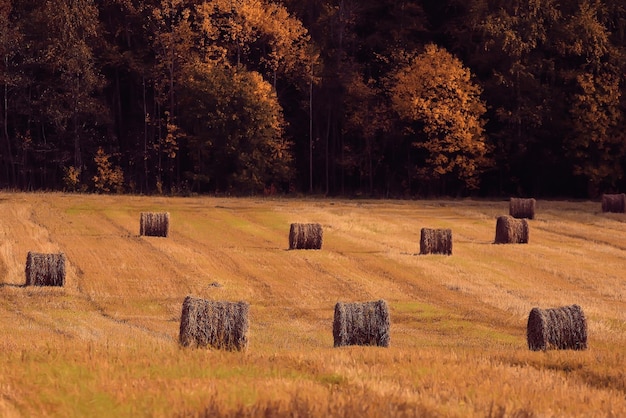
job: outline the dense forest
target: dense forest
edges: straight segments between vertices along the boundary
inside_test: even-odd
[[[286,193],[396,197],[444,195],[455,196],[488,196],[589,197],[625,189],[626,147],[626,6],[622,0],[273,0],[0,0],[0,187],[22,190],[57,190],[111,193],[212,193],[240,195]]]

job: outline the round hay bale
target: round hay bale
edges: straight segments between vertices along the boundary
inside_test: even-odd
[[[535,211],[536,201],[534,198],[510,198],[509,213],[510,216],[521,219],[524,218],[530,219],[534,219],[535,215]]]
[[[528,243],[529,239],[529,229],[527,219],[517,219],[510,216],[501,216],[497,218],[496,229],[495,244],[517,244]]]
[[[452,233],[450,229],[437,229],[421,228],[420,249],[420,254],[437,254],[452,255]]]
[[[168,237],[169,233],[169,213],[167,212],[158,213],[150,212],[142,212],[140,215],[140,236]]]
[[[193,297],[188,295],[183,302],[179,337],[179,341],[182,346],[212,347],[216,349],[221,349],[233,351],[241,351],[247,349],[249,321],[248,317],[249,309],[249,303],[241,302],[211,301]]]
[[[289,240],[289,249],[322,249],[323,233],[322,226],[318,223],[292,223],[290,227]]]
[[[527,329],[527,338],[529,349],[535,351],[543,350],[560,349],[585,350],[587,347],[587,325],[585,316],[580,306],[576,305],[571,305],[558,308],[546,309],[533,308],[529,315]]]
[[[622,193],[623,194],[603,194],[602,199],[602,212],[621,213],[626,213],[626,194]]]
[[[390,320],[388,307],[386,301],[382,300],[358,303],[348,303],[338,302],[335,306],[333,328],[334,346],[337,347],[351,345],[372,345],[385,347],[389,347],[390,333]]]
[[[66,273],[65,262],[66,259],[64,253],[55,253],[49,254],[32,252],[28,251],[25,268],[26,286],[64,286]]]

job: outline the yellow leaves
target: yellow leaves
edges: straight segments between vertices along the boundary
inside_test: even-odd
[[[610,43],[609,36],[610,34],[606,27],[599,21],[600,10],[597,2],[592,5],[589,1],[585,0],[580,4],[578,12],[573,16],[569,20],[565,25],[565,38],[559,43],[559,47],[562,53],[577,56],[581,56],[587,58],[588,62],[598,63],[602,57],[609,53],[609,47]]]
[[[99,147],[94,158],[97,172],[92,178],[96,191],[103,193],[118,192],[122,192],[124,187],[124,175],[122,170],[119,166],[115,166],[109,161],[110,155],[105,152],[102,147]]]
[[[623,116],[621,110],[620,75],[607,71],[597,74],[586,72],[578,74],[575,79],[579,93],[572,95],[570,111],[572,122],[572,131],[566,140],[568,151],[575,163],[575,174],[583,175],[590,179],[592,183],[597,184],[601,181],[614,181],[622,176],[621,160],[626,152],[625,136],[622,128],[623,124]]]
[[[511,56],[520,58],[534,50],[547,39],[547,29],[559,16],[559,11],[552,0],[534,0],[521,2],[515,1],[503,2],[503,6],[499,11],[487,17],[481,25],[482,29],[493,39],[489,42],[489,48],[500,48]]]
[[[159,144],[159,148],[168,158],[173,159],[176,157],[177,152],[179,149],[178,143],[180,138],[184,137],[184,131],[177,126],[171,119],[168,112],[166,112],[167,119],[166,126],[166,135],[161,144]]]
[[[293,74],[297,70],[299,78],[309,74],[312,66],[317,63],[318,55],[313,50],[308,32],[299,20],[291,15],[283,5],[263,0],[216,0],[209,3],[205,3],[197,8],[205,32],[210,35],[214,43],[228,50],[234,64],[247,63],[252,68],[284,74]],[[251,63],[248,57],[252,55],[256,56]]]
[[[80,181],[81,169],[73,166],[68,167],[64,168],[64,176],[63,181],[65,186],[68,191],[78,191],[80,188]]]
[[[475,161],[486,163],[487,146],[483,128],[485,122],[481,119],[487,108],[480,98],[481,88],[471,82],[471,73],[460,61],[445,50],[431,44],[426,46],[424,52],[410,61],[409,65],[399,70],[396,74],[392,91],[392,104],[399,116],[411,125],[417,124],[422,131],[415,140],[415,145],[428,151],[427,164],[437,176],[454,172],[470,186],[475,187],[477,174]]]

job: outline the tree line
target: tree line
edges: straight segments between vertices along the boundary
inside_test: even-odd
[[[518,195],[592,197],[624,188],[626,145],[624,127],[626,79],[626,7],[621,0],[197,0],[0,0],[0,186],[13,189],[148,193],[272,194],[293,192],[394,197],[442,195]]]

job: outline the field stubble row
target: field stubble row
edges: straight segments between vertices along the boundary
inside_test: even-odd
[[[5,337],[0,343],[2,374],[0,378],[0,415],[100,416],[105,415],[285,415],[294,409],[304,415],[549,416],[626,413],[624,362],[626,281],[622,278],[626,255],[622,245],[626,224],[620,215],[603,215],[596,202],[537,202],[537,219],[531,221],[529,245],[493,245],[495,218],[507,212],[507,202],[459,201],[381,201],[124,197],[6,193],[0,198],[0,327]],[[243,355],[178,348],[177,341],[182,301],[187,294],[218,300],[247,300],[250,304],[250,347]],[[526,319],[531,308],[560,306],[573,303],[581,304],[589,320],[589,351],[529,353],[525,341]],[[391,311],[391,345],[388,349],[356,347],[332,349],[332,314],[336,301],[360,301],[385,298]],[[66,286],[60,289],[22,287],[26,252],[65,252],[68,262]],[[325,230],[322,251],[287,251],[290,222],[319,222]],[[421,227],[453,229],[453,256],[418,256]],[[138,237],[140,211],[166,210],[171,213],[170,238]]]

